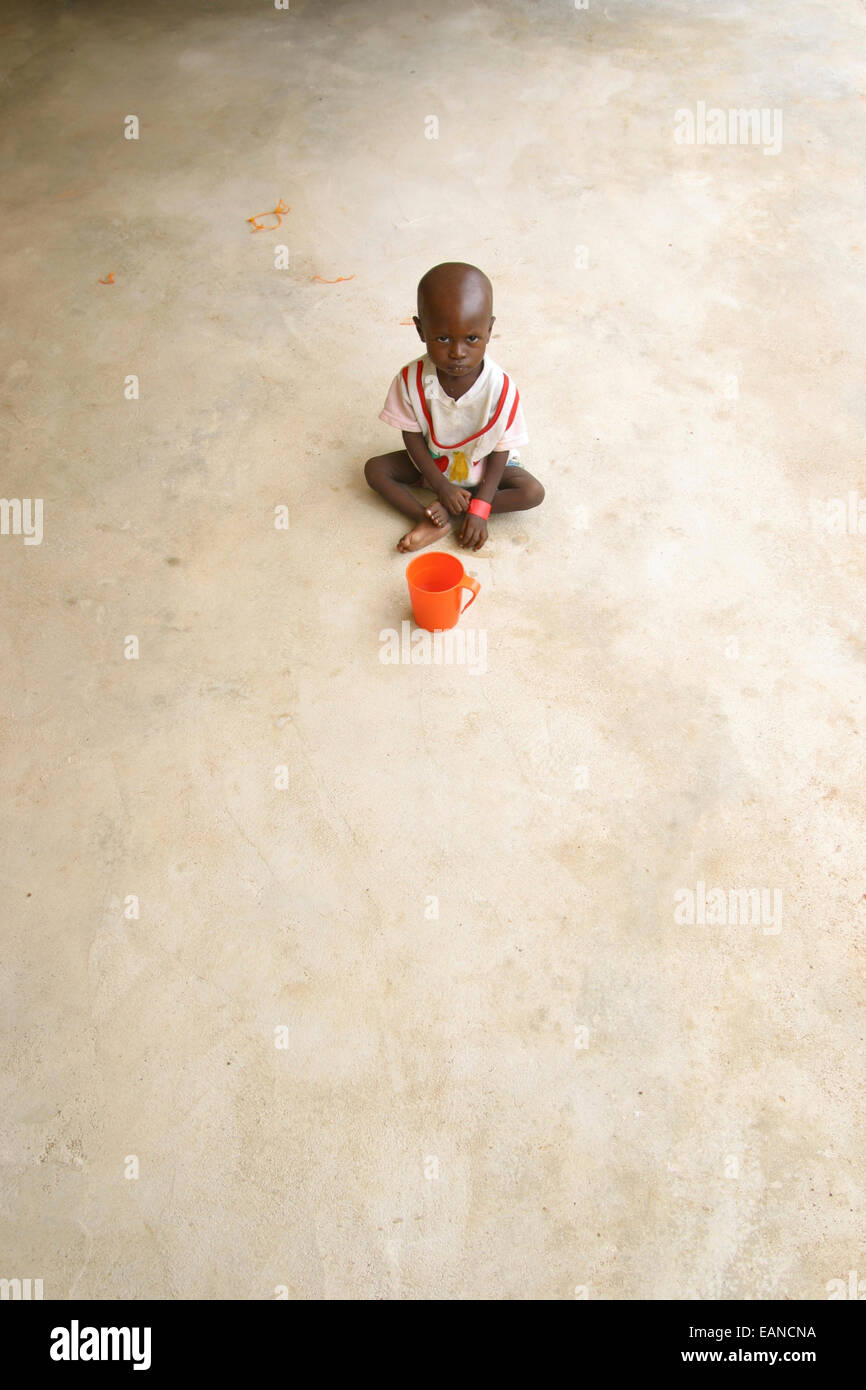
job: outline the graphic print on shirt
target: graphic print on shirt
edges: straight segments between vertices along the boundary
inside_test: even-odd
[[[449,474],[449,479],[455,483],[467,481],[469,475],[469,468],[465,453],[461,451],[457,451],[454,455],[453,460]]]

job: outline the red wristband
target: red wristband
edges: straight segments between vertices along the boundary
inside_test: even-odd
[[[486,520],[489,516],[491,511],[491,504],[480,499],[476,498],[471,501],[468,508],[469,513],[476,515]]]

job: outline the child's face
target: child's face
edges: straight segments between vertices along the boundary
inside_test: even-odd
[[[428,354],[439,372],[444,376],[459,380],[469,375],[480,366],[489,340],[494,320],[487,309],[453,303],[445,306],[434,305],[424,309],[423,319],[414,318],[415,325],[426,346]]]

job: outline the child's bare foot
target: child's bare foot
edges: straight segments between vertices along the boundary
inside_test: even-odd
[[[404,552],[409,552],[418,550],[448,535],[450,528],[447,520],[442,524],[426,517],[420,521],[397,542],[397,550]]]

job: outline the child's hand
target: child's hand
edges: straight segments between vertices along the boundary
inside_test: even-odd
[[[471,498],[468,491],[445,480],[439,492],[439,498],[449,513],[456,516],[467,510]]]
[[[482,547],[488,538],[487,521],[474,513],[467,513],[462,524],[459,536],[460,545],[476,551]]]

